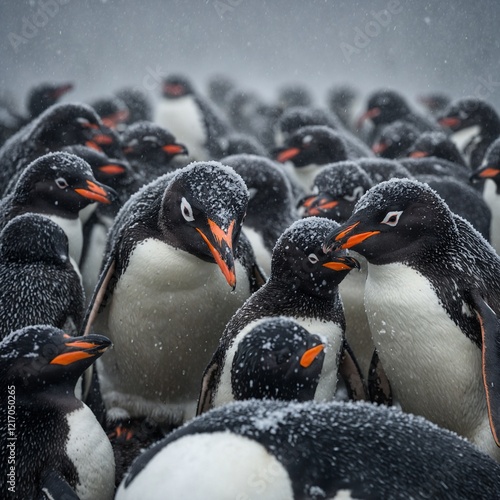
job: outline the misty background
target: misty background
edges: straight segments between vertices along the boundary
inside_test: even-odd
[[[11,93],[23,112],[27,90],[36,83],[44,81],[73,81],[77,88],[62,100],[91,100],[128,85],[139,86],[156,98],[160,91],[159,78],[147,77],[148,74],[184,73],[191,77],[197,89],[205,92],[207,80],[214,74],[223,73],[231,77],[244,89],[254,90],[268,100],[275,97],[277,88],[284,83],[305,83],[315,94],[317,104],[324,104],[326,90],[334,84],[350,83],[364,95],[383,85],[398,89],[414,102],[415,95],[423,92],[441,90],[455,98],[479,93],[500,109],[500,2],[496,0],[449,0],[445,1],[377,0],[224,0],[172,1],[154,0],[2,0],[0,4],[0,91]],[[392,3],[398,7],[384,27],[376,20],[376,13]],[[35,17],[44,4],[49,15]],[[360,44],[359,32],[367,36]]]

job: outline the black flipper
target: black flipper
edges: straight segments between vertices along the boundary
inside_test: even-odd
[[[370,400],[371,402],[392,407],[393,401],[393,397],[390,382],[379,359],[376,349],[373,354],[369,369],[368,380],[368,389]]]
[[[212,362],[208,366],[205,371],[202,380],[202,385],[200,394],[197,405],[196,416],[198,416],[207,411],[211,409],[213,391],[215,387],[217,374],[219,366],[218,363],[212,360]]]
[[[40,491],[37,497],[37,500],[79,500],[78,496],[70,485],[55,471],[49,471],[44,477],[40,486]]]
[[[368,400],[368,395],[361,371],[358,363],[351,348],[345,338],[343,342],[343,347],[339,362],[339,373],[343,380],[348,394],[349,399],[356,401],[359,400]]]
[[[485,389],[489,420],[492,433],[497,446],[500,446],[500,336],[500,321],[495,313],[484,300],[481,296],[478,290],[473,290],[471,294],[475,310],[481,326],[482,344],[482,372],[483,382]]]

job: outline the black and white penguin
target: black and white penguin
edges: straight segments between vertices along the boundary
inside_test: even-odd
[[[358,120],[358,129],[360,129],[366,120],[370,120],[374,127],[372,131],[368,142],[372,145],[374,140],[379,134],[382,127],[397,120],[405,121],[413,126],[420,132],[434,130],[438,130],[439,126],[426,118],[414,112],[401,94],[393,90],[383,89],[374,92],[369,96],[367,104],[367,109]]]
[[[111,445],[104,431],[89,408],[74,396],[77,379],[110,345],[109,340],[101,335],[91,335],[84,337],[72,337],[61,330],[47,325],[25,327],[10,334],[0,344],[0,377],[2,396],[0,431],[2,446],[0,453],[0,468],[3,479],[0,486],[0,497],[5,498],[68,498],[112,500],[114,492],[114,459]]]
[[[188,150],[184,145],[177,142],[173,134],[163,127],[151,122],[140,121],[128,126],[121,135],[122,147],[125,155],[136,175],[143,179],[143,184],[150,182],[164,174],[174,171],[178,166],[171,161],[178,155],[188,155]]]
[[[453,141],[447,135],[442,132],[424,132],[418,137],[409,149],[406,155],[411,158],[434,157],[440,158],[445,160],[465,166],[467,166],[465,160]]]
[[[379,133],[372,145],[372,151],[377,155],[385,158],[394,159],[406,156],[407,152],[420,134],[416,127],[410,123],[401,120],[397,120],[380,128]]]
[[[319,338],[324,345],[324,359],[320,379],[312,395],[318,400],[332,400],[336,391],[340,359],[345,347],[345,322],[342,303],[338,291],[338,285],[351,269],[358,267],[357,261],[343,253],[323,253],[321,246],[327,234],[339,225],[333,221],[313,217],[294,222],[279,239],[273,251],[271,273],[267,282],[245,302],[228,323],[217,348],[204,374],[197,412],[199,414],[213,407],[220,406],[236,399],[235,389],[233,385],[235,356],[246,335],[262,322],[275,317],[285,317]],[[365,398],[363,383],[358,372],[352,372],[352,397]],[[246,378],[245,382],[250,385],[253,380]]]
[[[345,137],[342,133],[325,126],[316,126],[301,127],[288,138],[282,148],[277,148],[274,152],[274,157],[278,162],[283,163],[286,171],[296,184],[300,186],[305,194],[310,194],[314,178],[326,164],[367,156],[358,154],[349,149]]]
[[[323,217],[333,220],[340,224],[346,221],[351,215],[357,201],[373,186],[373,182],[366,172],[355,162],[347,161],[327,165],[315,178],[311,196],[305,197],[302,201],[302,211],[304,217],[316,216]],[[360,265],[359,270],[354,270],[347,275],[338,286],[343,305],[346,323],[345,336],[359,364],[364,378],[368,380],[369,369],[374,351],[374,347],[368,322],[364,308],[364,290],[367,274],[367,262],[361,255],[353,255]]]
[[[88,163],[73,154],[61,152],[47,154],[35,160],[28,165],[15,184],[11,186],[9,193],[0,201],[0,228],[4,227],[6,223],[14,217],[23,213],[32,212],[42,214],[51,219],[63,228],[68,238],[70,256],[76,266],[80,263],[83,241],[82,222],[79,216],[80,211],[91,204],[102,203],[109,204],[117,197],[112,189],[100,183],[96,180]]]
[[[451,103],[438,120],[439,124],[451,130],[453,134],[452,138],[462,152],[471,168],[475,169],[480,166],[489,147],[500,135],[500,117],[492,105],[484,100],[474,97],[466,97],[457,100]]]
[[[236,310],[265,280],[261,274],[248,241],[240,233],[248,198],[248,191],[242,179],[232,169],[217,162],[195,162],[186,167],[161,177],[142,188],[127,202],[119,213],[110,232],[104,268],[92,302],[86,330],[92,326],[110,337],[115,346],[108,359],[99,366],[105,403],[108,408],[122,408],[132,416],[150,416],[170,422],[173,417],[181,420],[194,414],[202,372],[215,348],[226,324]]]
[[[421,415],[443,427],[450,429],[474,442],[478,447],[499,460],[500,450],[493,436],[498,428],[498,395],[489,384],[499,367],[485,366],[481,348],[490,344],[498,332],[492,332],[484,320],[481,301],[486,302],[497,315],[500,310],[500,298],[496,284],[500,278],[500,259],[492,248],[468,222],[453,213],[435,191],[427,185],[414,180],[397,179],[381,183],[370,190],[360,199],[351,217],[328,237],[324,244],[326,249],[352,249],[368,260],[368,276],[365,289],[365,306],[372,335],[379,357],[388,376],[395,396],[404,411]],[[492,424],[492,430],[488,421],[488,414]]]
[[[125,102],[119,97],[115,95],[103,97],[93,100],[90,104],[92,107],[100,117],[103,124],[107,127],[114,130],[123,126],[129,117],[129,111]]]
[[[437,157],[412,157],[410,158],[399,158],[398,161],[404,167],[414,176],[427,175],[448,176],[466,184],[469,184],[469,179],[471,172],[470,168],[462,164],[453,162]]]
[[[0,233],[0,310],[0,339],[15,330],[31,325],[40,324],[52,325],[76,334],[81,328],[84,314],[84,297],[80,277],[70,263],[67,237],[60,226],[46,217],[37,214],[27,213],[16,217],[9,222]]]
[[[191,159],[203,161],[211,159],[211,150],[212,144],[229,131],[229,126],[213,106],[197,93],[188,79],[180,75],[173,75],[163,80],[163,97],[158,105],[155,121],[168,130],[182,143],[187,146]]]
[[[495,250],[500,254],[500,138],[492,143],[485,156],[482,166],[475,170],[471,175],[471,182],[484,181],[483,196],[485,201],[489,207],[491,212],[490,241]]]
[[[299,218],[295,206],[293,194],[290,184],[286,176],[273,161],[267,158],[253,155],[241,154],[226,157],[222,160],[223,164],[231,167],[242,177],[249,191],[250,196],[245,219],[243,225],[243,231],[250,241],[258,263],[268,276],[271,270],[271,257],[273,249],[279,237],[293,222]]]
[[[53,106],[48,109],[37,118],[21,129],[6,142],[0,150],[0,192],[4,193],[6,186],[19,176],[27,165],[35,159],[49,152],[58,151],[66,145],[83,144],[101,150],[96,141],[106,136],[102,123],[93,109],[83,104],[61,103]]]
[[[150,448],[136,460],[118,490],[116,500],[155,499],[166,491],[174,498],[180,498],[188,492],[190,500],[216,500],[242,498],[250,500],[321,499],[440,498],[450,500],[475,498],[488,500],[500,498],[499,465],[456,434],[440,428],[426,420],[391,408],[364,403],[333,403],[265,401],[254,400],[235,403],[216,409],[193,420]]]

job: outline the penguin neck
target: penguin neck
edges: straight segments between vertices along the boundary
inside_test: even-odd
[[[59,407],[63,407],[68,410],[72,410],[80,408],[83,404],[75,395],[75,381],[64,379],[55,384],[48,384],[42,387],[38,386],[31,388],[24,393],[25,406],[32,406],[39,407],[42,405],[45,407],[49,407],[57,405]]]

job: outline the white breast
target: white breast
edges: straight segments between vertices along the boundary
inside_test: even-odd
[[[228,320],[250,294],[246,270],[237,263],[237,287],[233,293],[216,264],[203,261],[184,251],[175,249],[157,240],[148,239],[138,244],[131,256],[126,272],[118,282],[107,311],[107,323],[97,323],[96,332],[101,324],[103,333],[109,335],[114,344],[114,349],[101,359],[113,390],[140,396],[153,401],[183,405],[189,403],[193,408],[199,393],[202,374],[217,346],[220,337]]]
[[[243,231],[247,237],[251,245],[255,255],[256,260],[260,267],[263,269],[267,276],[269,276],[271,271],[271,252],[267,248],[261,235],[251,228],[244,226]]]
[[[312,164],[302,167],[293,167],[291,174],[298,184],[304,189],[306,193],[311,193],[314,183],[314,179],[324,166],[321,165]]]
[[[492,179],[487,179],[485,183],[483,194],[484,199],[491,211],[490,236],[491,244],[498,254],[500,251],[500,196],[496,192],[496,184]]]
[[[402,264],[391,264],[379,266],[369,264],[365,293],[365,306],[374,342],[396,397],[404,411],[421,415],[440,425],[472,439],[478,426],[486,416],[485,398],[481,378],[481,352],[450,319],[427,280],[415,270]]]
[[[232,500],[236,499],[259,500],[288,500],[294,497],[290,478],[284,466],[260,444],[246,437],[227,432],[213,432],[188,435],[173,442],[156,454],[142,471],[138,474],[126,489],[122,481],[115,500],[156,499],[167,492],[169,498],[185,498],[191,500]]]
[[[66,446],[66,453],[77,469],[79,477],[79,482],[76,488],[77,495],[83,500],[103,500],[112,499],[114,491],[115,469],[114,454],[108,438],[92,412],[87,406],[83,404],[81,408],[67,415],[69,430],[68,440]]]
[[[79,265],[80,261],[83,245],[83,232],[81,220],[79,217],[72,219],[62,217],[55,215],[45,215],[60,226],[65,232],[67,236],[69,244],[69,256]]]
[[[342,345],[342,332],[338,326],[334,323],[302,318],[288,318],[301,326],[311,333],[319,336],[326,346],[324,350],[325,356],[320,380],[313,399],[320,401],[325,400],[332,400],[335,394],[337,382],[338,364],[339,353]],[[231,381],[231,368],[239,343],[247,333],[260,323],[269,318],[265,317],[254,321],[245,326],[237,335],[227,350],[224,366],[222,370],[219,386],[213,401],[213,407],[217,407],[228,403],[234,400]]]
[[[203,161],[208,160],[205,144],[207,139],[204,121],[202,113],[198,105],[195,101],[193,97],[188,95],[177,99],[162,99],[158,105],[156,117],[156,122],[171,132],[175,137],[177,141],[187,146],[190,157],[198,161]]]

